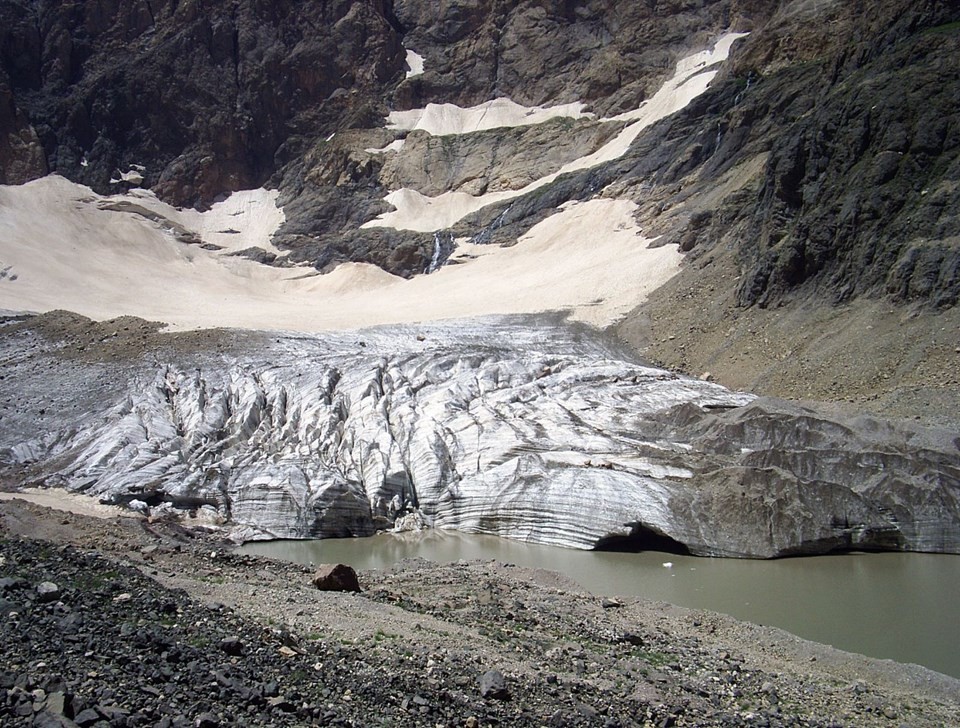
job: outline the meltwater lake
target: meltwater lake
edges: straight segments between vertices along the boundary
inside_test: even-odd
[[[551,569],[563,573],[594,594],[636,596],[725,613],[758,624],[779,627],[804,638],[870,656],[920,664],[946,674],[960,678],[960,556],[906,553],[850,554],[784,559],[769,561],[699,558],[654,552],[630,553],[583,551],[523,543],[495,537],[431,530],[415,534],[382,534],[369,538],[298,541],[250,542],[241,547],[241,552],[308,564],[341,562],[360,570],[386,568],[403,559],[419,557],[446,564],[462,560],[495,560],[527,567]]]

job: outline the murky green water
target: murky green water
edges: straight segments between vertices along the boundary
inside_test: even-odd
[[[756,623],[780,627],[800,636],[860,654],[920,664],[960,678],[960,556],[919,554],[857,554],[767,561],[695,558],[649,552],[637,554],[586,552],[522,543],[498,538],[429,530],[423,534],[381,535],[364,539],[336,539],[320,541],[278,541],[246,544],[242,551],[305,563],[345,562],[359,569],[383,568],[405,558],[420,557],[439,562],[454,562],[461,559],[487,559],[562,572],[593,593],[605,595],[633,595],[726,613]]]

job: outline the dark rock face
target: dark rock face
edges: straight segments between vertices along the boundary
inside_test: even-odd
[[[499,0],[458,0],[440,5],[413,0],[396,1],[396,15],[407,31],[404,44],[427,56],[426,73],[405,81],[397,91],[398,99],[410,107],[441,100],[468,106],[502,95],[526,105],[575,101],[587,101],[603,116],[636,107],[672,71],[677,49],[707,43],[712,35],[738,21],[748,8],[750,16],[762,18],[774,8],[775,2],[690,2],[620,3],[604,0],[576,3],[545,0],[518,3]]]
[[[800,90],[792,99],[778,93],[786,104],[782,142],[771,146],[760,199],[748,223],[744,250],[748,271],[737,295],[742,305],[774,303],[790,289],[811,281],[824,297],[840,302],[863,294],[886,293],[899,300],[924,300],[941,307],[955,304],[960,293],[960,257],[957,182],[960,178],[960,103],[956,59],[960,46],[957,10],[940,3],[891,3],[891,12],[863,18],[854,4],[839,4],[832,14],[831,26],[839,29],[826,48],[808,49],[805,68],[777,70],[761,84]],[[776,31],[744,55],[737,71],[751,73],[769,58]],[[788,80],[795,73],[802,84]]]
[[[345,261],[369,262],[406,277],[426,271],[433,251],[432,234],[359,227],[389,207],[382,199],[389,190],[413,182],[427,195],[457,188],[477,194],[506,184],[517,187],[557,155],[561,136],[570,154],[597,144],[595,130],[506,132],[448,143],[411,136],[410,154],[397,161],[366,153],[398,136],[382,129],[386,111],[446,102],[468,106],[504,95],[524,105],[584,101],[601,117],[636,107],[669,75],[676,59],[693,47],[705,47],[723,28],[753,31],[732,58],[733,69],[689,109],[649,131],[623,160],[561,181],[531,201],[518,200],[494,241],[509,243],[556,204],[589,196],[610,183],[658,210],[681,203],[705,208],[659,221],[666,238],[697,254],[718,241],[737,246],[743,267],[737,304],[771,306],[801,288],[838,303],[865,294],[951,307],[960,293],[957,230],[960,130],[956,64],[960,43],[955,5],[935,2],[825,3],[802,4],[755,0],[648,3],[471,0],[437,4],[414,0],[317,3],[214,2],[56,3],[3,0],[0,11],[0,183],[20,183],[53,170],[105,193],[120,189],[109,181],[140,163],[145,184],[173,204],[206,205],[225,192],[269,183],[280,186],[288,222],[274,242],[290,251],[289,260],[328,270]],[[759,195],[698,203],[726,172],[761,154],[765,158]],[[505,210],[480,212],[464,232],[476,238]],[[404,77],[405,47],[425,56],[425,73]]]
[[[960,291],[956,181],[960,175],[960,112],[955,59],[960,46],[957,8],[940,3],[891,2],[872,6],[867,18],[858,3],[828,3],[779,14],[735,48],[730,67],[708,93],[637,141],[631,154],[635,167],[620,172],[620,185],[641,185],[633,196],[654,215],[675,205],[684,213],[667,214],[652,224],[669,239],[698,256],[731,246],[737,251],[742,274],[735,298],[739,306],[773,306],[805,294],[836,303],[867,295],[952,307]],[[728,174],[761,160],[756,197],[748,187],[719,201],[712,193]]]
[[[0,113],[4,139],[14,132],[20,146],[8,141],[6,178],[13,181],[45,172],[31,145],[33,135],[40,139],[49,168],[103,192],[112,191],[108,181],[131,164],[146,165],[145,183],[174,204],[207,204],[223,192],[264,184],[299,136],[328,134],[368,102],[381,96],[385,82],[402,70],[403,52],[384,2],[297,3],[293,2],[175,2],[95,3],[4,2],[0,7],[0,57],[5,78],[0,78],[0,93],[6,100]]]

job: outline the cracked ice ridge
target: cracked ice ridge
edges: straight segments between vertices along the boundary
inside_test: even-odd
[[[27,442],[4,432],[0,463],[31,468],[38,482],[63,486],[113,504],[146,503],[156,513],[170,508],[216,510],[235,539],[364,536],[408,522],[575,548],[593,548],[611,538],[649,534],[674,540],[700,555],[767,556],[857,547],[960,551],[960,517],[955,504],[960,478],[955,449],[935,432],[902,430],[873,421],[840,423],[794,405],[766,400],[636,363],[583,328],[517,324],[514,316],[324,334],[268,336],[232,354],[203,354],[197,359],[140,364],[117,380],[113,404]]]
[[[671,461],[682,448],[639,440],[629,434],[632,419],[685,402],[730,407],[752,399],[715,385],[622,361],[524,349],[510,351],[486,346],[428,351],[363,352],[353,355],[308,350],[271,357],[272,363],[237,360],[228,365],[189,369],[168,365],[133,383],[117,404],[84,427],[62,435],[49,452],[51,462],[70,463],[55,474],[61,483],[109,502],[143,501],[215,506],[227,518],[238,538],[322,537],[372,534],[415,510],[429,525],[584,548],[638,518],[666,527],[667,480],[690,477],[690,472]],[[546,517],[516,518],[538,510]],[[600,500],[606,505],[602,516],[594,511]]]

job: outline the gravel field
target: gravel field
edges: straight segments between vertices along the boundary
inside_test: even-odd
[[[441,565],[419,560],[403,562],[391,570],[360,572],[361,594],[322,592],[312,587],[312,569],[234,552],[212,533],[133,518],[98,519],[14,500],[0,503],[0,607],[3,614],[0,725],[155,726],[306,725],[407,726],[946,726],[960,723],[960,681],[921,668],[853,655],[721,615],[632,598],[602,599],[581,592],[561,575],[489,561]]]

